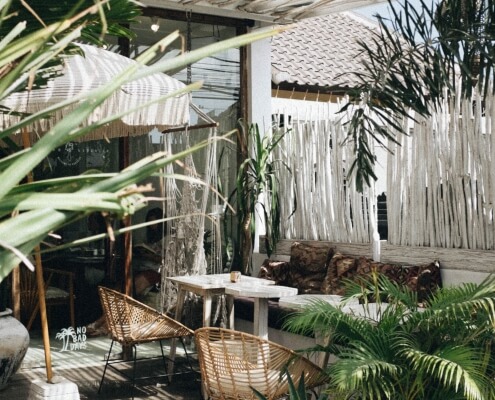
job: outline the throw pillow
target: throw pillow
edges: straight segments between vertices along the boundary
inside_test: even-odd
[[[357,261],[355,257],[347,256],[337,252],[333,256],[328,266],[327,274],[323,281],[321,288],[322,292],[326,294],[330,294],[343,295],[345,290],[344,279],[352,279],[355,277],[357,268]]]
[[[267,258],[263,263],[261,267],[259,272],[258,277],[274,281],[276,285],[281,285],[285,286],[288,282],[289,263],[284,261],[274,261]]]
[[[298,242],[294,242],[291,247],[291,254],[290,259],[291,269],[298,272],[303,275],[308,275],[317,272],[321,272],[326,273],[328,260],[331,260],[335,249],[324,246],[319,246]]]

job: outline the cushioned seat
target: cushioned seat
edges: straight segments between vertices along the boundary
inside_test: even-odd
[[[205,394],[208,398],[225,400],[258,399],[253,388],[263,394],[267,399],[274,400],[286,396],[289,392],[288,375],[296,385],[303,378],[307,389],[312,389],[325,383],[327,378],[322,369],[298,353],[276,343],[242,332],[219,328],[206,327],[195,330],[195,336],[198,353],[198,357]]]

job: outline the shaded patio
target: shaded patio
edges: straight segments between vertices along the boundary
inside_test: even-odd
[[[104,367],[104,357],[110,346],[111,339],[105,336],[87,338],[85,349],[62,351],[64,342],[56,337],[57,332],[52,332],[50,336],[52,363],[55,378],[64,378],[77,385],[79,392],[80,399],[132,399],[132,384],[112,370],[108,370],[100,395],[98,389]],[[43,382],[46,378],[42,337],[39,331],[30,332],[31,339],[28,351],[18,372],[13,376],[9,385],[0,394],[2,398],[21,399],[28,399],[31,382]],[[144,379],[137,382],[134,391],[134,399],[172,399],[179,400],[200,399],[200,377],[199,373],[191,377],[191,373],[173,376],[172,384],[168,384],[165,377]],[[163,372],[163,367],[160,359],[155,359],[138,363],[138,374],[147,376]],[[139,357],[151,357],[160,355],[160,349],[158,343],[152,343],[139,346]],[[176,367],[180,369],[186,368],[186,360],[182,351],[177,349]],[[193,347],[188,345],[192,351],[193,367],[197,371],[196,357]],[[164,344],[164,350],[168,355],[168,344]],[[116,351],[120,351],[120,346],[115,346]]]

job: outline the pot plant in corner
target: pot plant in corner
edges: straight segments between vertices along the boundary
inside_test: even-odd
[[[251,258],[255,236],[256,213],[262,213],[261,217],[264,222],[266,231],[266,248],[269,257],[272,253],[280,236],[280,200],[279,185],[276,171],[280,164],[287,168],[283,161],[273,159],[273,151],[288,131],[280,132],[274,128],[273,132],[262,135],[257,124],[247,124],[240,124],[239,145],[241,156],[244,161],[239,167],[236,182],[236,193],[238,224],[237,241],[240,245],[240,257],[242,261],[241,268],[242,273],[249,275],[251,271]]]
[[[318,335],[328,339],[325,345],[314,347],[312,351],[323,351],[337,358],[325,368],[329,378],[328,392],[337,399],[348,399],[439,400],[443,399],[488,400],[495,399],[495,277],[489,277],[480,284],[469,284],[439,289],[419,307],[415,293],[390,281],[386,277],[377,275],[372,279],[358,283],[349,283],[345,299],[360,299],[364,315],[360,317],[344,312],[341,307],[336,307],[317,299],[291,316],[286,323],[286,328],[292,332]],[[370,306],[371,300],[377,303]]]

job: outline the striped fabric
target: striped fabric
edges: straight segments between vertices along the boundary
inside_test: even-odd
[[[118,74],[135,63],[133,60],[112,52],[88,45],[78,44],[83,49],[85,56],[76,55],[68,57],[64,67],[63,74],[48,82],[47,87],[29,92],[15,93],[0,103],[15,111],[31,113],[42,110],[47,107],[89,92],[109,82]],[[173,126],[180,126],[189,122],[189,94],[184,94],[154,104],[124,116],[118,121],[114,122],[103,128],[99,128],[83,139],[87,140],[146,134],[156,126],[160,131]],[[86,125],[133,108],[184,87],[183,83],[163,73],[156,73],[123,85],[120,90],[116,91],[100,106],[96,108],[86,123]],[[34,134],[45,132],[77,106],[76,104],[58,111],[50,118],[38,122],[32,128]],[[3,116],[0,120],[0,125],[7,126],[16,118]]]

